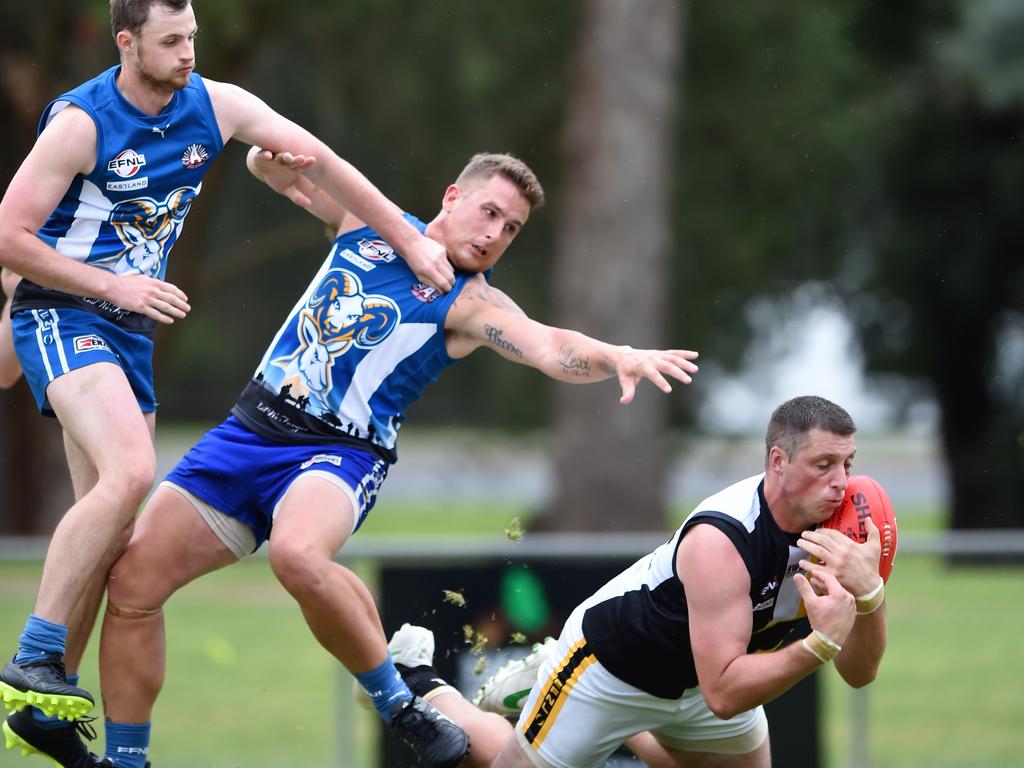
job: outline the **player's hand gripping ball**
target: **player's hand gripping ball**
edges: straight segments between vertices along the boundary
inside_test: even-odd
[[[830,519],[821,524],[821,527],[836,529],[858,543],[867,541],[867,533],[864,523],[865,518],[870,517],[879,530],[881,550],[879,565],[879,573],[883,581],[887,581],[892,570],[897,548],[897,527],[896,518],[888,495],[878,482],[866,475],[856,475],[850,477],[843,502]]]

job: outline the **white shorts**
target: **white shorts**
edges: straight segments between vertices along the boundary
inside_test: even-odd
[[[569,619],[558,641],[557,652],[548,658],[539,670],[538,679],[525,704],[515,730],[517,740],[532,763],[539,768],[588,768],[599,765],[630,737],[649,730],[661,744],[676,750],[728,754],[746,754],[761,746],[768,734],[767,720],[761,706],[726,720],[719,719],[708,707],[698,689],[688,689],[679,700],[668,700],[653,696],[622,681],[605,669],[589,650],[580,628],[581,611]]]

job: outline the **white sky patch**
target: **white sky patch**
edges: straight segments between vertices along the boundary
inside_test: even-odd
[[[896,402],[885,396],[884,388],[873,384],[864,375],[862,354],[849,321],[838,307],[798,291],[791,302],[775,303],[764,301],[756,303],[749,311],[753,326],[762,329],[745,358],[739,373],[735,375],[707,371],[715,380],[708,390],[712,392],[701,411],[699,420],[702,427],[713,432],[759,434],[774,407],[788,399],[801,395],[820,395],[847,409],[861,430],[881,430],[890,425],[895,416]],[[927,409],[915,418],[931,419]]]

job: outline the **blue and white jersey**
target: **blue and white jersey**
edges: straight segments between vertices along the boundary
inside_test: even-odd
[[[445,318],[454,301],[472,275],[457,273],[454,289],[446,295],[420,282],[392,247],[367,226],[337,237],[323,264],[269,346],[255,374],[231,412],[250,429],[269,438],[282,441],[359,443],[392,462],[396,459],[395,446],[406,409],[443,370],[455,362],[445,348]],[[406,218],[423,232],[426,223],[406,213]]]
[[[186,87],[176,92],[165,109],[156,116],[146,115],[127,101],[117,88],[116,78],[120,68],[116,66],[49,103],[42,116],[37,132],[41,133],[57,113],[71,104],[83,109],[93,120],[97,133],[97,163],[89,175],[77,175],[62,200],[37,234],[42,240],[67,257],[121,275],[144,275],[159,279],[165,278],[168,255],[182,230],[186,216],[199,193],[209,164],[224,148],[208,92],[200,76],[192,74]],[[75,305],[106,317],[129,330],[150,332],[155,321],[101,300],[73,296],[23,281],[17,291],[13,311]]]

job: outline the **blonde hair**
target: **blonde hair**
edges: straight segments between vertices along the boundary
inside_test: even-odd
[[[487,180],[497,173],[515,185],[529,203],[531,209],[541,207],[545,201],[544,191],[534,172],[521,160],[509,154],[479,153],[471,158],[456,180],[456,184],[463,185],[468,181],[474,179]]]

